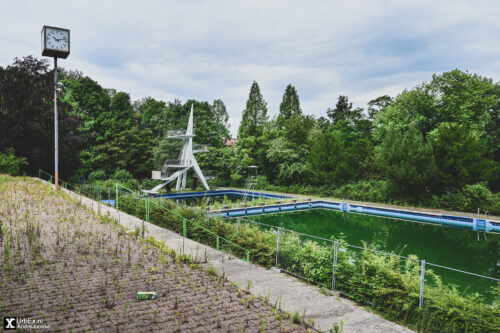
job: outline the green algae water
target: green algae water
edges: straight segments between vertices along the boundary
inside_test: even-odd
[[[313,209],[304,211],[259,215],[246,218],[262,223],[328,239],[333,237],[338,238],[342,235],[348,244],[359,246],[369,245],[381,251],[390,252],[404,256],[415,255],[427,262],[469,272],[496,278],[500,278],[500,234],[478,232],[435,225],[351,213],[347,214],[329,210],[319,209]],[[497,282],[478,277],[427,265],[426,270],[431,269],[443,278],[443,282],[453,284],[462,292],[468,294],[477,292],[483,295],[486,299],[490,299],[491,289]]]

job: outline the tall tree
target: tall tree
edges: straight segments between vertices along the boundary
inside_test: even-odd
[[[229,116],[227,112],[226,107],[223,101],[219,99],[215,99],[212,105],[211,109],[214,115],[214,118],[216,122],[222,124],[227,127],[229,126],[228,124]]]
[[[83,133],[88,135],[91,145],[94,145],[99,137],[103,138],[105,129],[101,125],[102,120],[109,111],[110,103],[110,97],[106,90],[101,87],[97,82],[86,76],[81,75],[73,75],[65,73],[61,81],[65,88],[64,93],[61,97],[62,100],[70,104],[73,108],[72,112],[81,117],[83,121],[79,129]]]
[[[437,193],[453,188],[459,188],[468,183],[491,179],[491,170],[496,168],[496,163],[486,165],[487,151],[483,143],[487,137],[487,128],[491,121],[492,112],[498,104],[499,96],[496,87],[490,79],[458,70],[454,70],[440,75],[434,75],[432,81],[424,83],[409,91],[404,91],[389,105],[382,110],[376,117],[376,128],[374,135],[384,149],[378,150],[379,154],[395,142],[394,136],[412,132],[413,145],[420,144],[426,147],[417,148],[410,154],[420,154],[419,158],[428,158],[427,162],[422,161],[422,165],[435,165],[437,177],[434,182]],[[399,177],[403,189],[414,176],[414,184],[421,183],[418,187],[422,189],[422,175],[410,174],[407,181]],[[422,138],[417,140],[417,135],[413,133],[414,129],[419,132]],[[377,160],[384,164],[387,159],[379,156]],[[427,151],[431,145],[432,155],[422,153]],[[401,155],[395,159],[403,159],[407,155]],[[394,147],[399,151],[405,148]]]
[[[368,118],[372,120],[375,119],[376,114],[386,107],[390,105],[393,101],[391,97],[387,95],[384,95],[369,101],[368,104]]]
[[[277,127],[283,129],[285,126],[286,122],[292,118],[298,117],[302,115],[302,111],[300,105],[299,97],[295,87],[290,84],[286,87],[280,106],[280,110],[279,114],[277,118]]]
[[[340,95],[336,104],[335,108],[331,109],[330,107],[327,111],[327,115],[331,120],[333,125],[335,125],[341,121],[345,121],[351,125],[352,125],[358,120],[362,118],[362,113],[363,109],[359,108],[353,109],[352,103],[349,101],[347,96]]]
[[[53,97],[54,93],[53,74],[46,60],[39,60],[31,56],[21,59],[15,59],[13,64],[4,68],[0,67],[0,151],[10,148],[14,148],[17,156],[27,158],[28,165],[23,167],[23,171],[35,175],[40,168],[49,171],[54,169],[54,128]],[[82,119],[73,113],[71,106],[67,103],[58,101],[59,131],[59,154],[60,174],[62,178],[67,178],[80,164],[79,151],[88,144],[86,138],[80,135],[77,130]],[[60,86],[60,95],[64,95],[64,87]]]
[[[167,108],[166,103],[162,101],[158,101],[151,97],[147,97],[138,102],[134,102],[134,109],[140,114],[141,120],[141,125],[152,130],[154,137],[158,137],[162,136],[167,129],[170,122],[168,109]]]
[[[233,171],[231,178],[236,182],[241,181],[245,174],[249,165],[258,165],[260,172],[266,171],[266,151],[268,142],[263,135],[268,122],[267,111],[267,105],[260,91],[258,83],[254,81],[252,84],[249,95],[239,128],[238,133],[238,140],[235,157],[232,161],[231,168]]]
[[[409,197],[414,197],[425,194],[429,186],[434,187],[436,176],[436,168],[432,145],[425,141],[421,133],[414,127],[410,127],[406,130],[394,128],[388,132],[382,144],[377,147],[377,155],[376,153],[377,164],[386,180],[388,180],[393,192],[399,195]]]
[[[254,81],[252,84],[249,95],[249,97],[246,103],[246,107],[243,111],[242,118],[238,132],[238,139],[241,139],[252,136],[258,136],[262,135],[263,130],[264,126],[268,119],[267,112],[267,104],[264,99],[260,91],[258,83]]]
[[[373,154],[373,146],[370,140],[362,137],[353,131],[350,132],[344,131],[331,127],[327,132],[316,135],[309,152],[307,168],[309,172],[311,181],[316,184],[344,184],[353,181],[369,177],[374,169]]]

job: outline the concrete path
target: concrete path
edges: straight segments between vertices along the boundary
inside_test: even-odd
[[[306,319],[314,318],[316,328],[322,331],[327,331],[333,327],[333,323],[339,323],[343,320],[345,333],[362,332],[379,333],[396,332],[412,332],[411,330],[386,320],[370,312],[351,301],[335,296],[327,296],[320,293],[318,288],[293,277],[247,263],[227,254],[188,239],[185,239],[180,235],[122,212],[118,212],[113,208],[99,203],[84,196],[80,196],[70,191],[64,189],[69,195],[78,200],[84,205],[103,215],[109,214],[127,229],[134,229],[145,224],[148,236],[152,236],[158,240],[165,241],[166,245],[178,252],[183,252],[202,259],[207,255],[208,259],[208,265],[214,266],[220,273],[224,272],[229,281],[233,281],[243,288],[248,287],[248,280],[251,284],[250,291],[255,295],[269,296],[270,303],[281,305],[282,310],[293,313],[298,311],[301,315],[305,313]]]

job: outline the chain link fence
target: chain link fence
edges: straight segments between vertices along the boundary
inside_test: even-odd
[[[361,247],[346,243],[343,239],[326,239],[239,217],[226,220],[234,224],[236,237],[230,240],[218,235],[210,230],[209,218],[207,214],[207,228],[159,207],[167,207],[168,199],[156,198],[153,204],[135,192],[117,187],[115,191],[108,188],[84,184],[78,185],[70,184],[60,180],[60,186],[93,199],[115,207],[119,199],[120,205],[126,203],[126,209],[120,207],[123,211],[136,216],[143,216],[147,220],[190,238],[226,252],[234,254],[243,259],[248,259],[248,251],[237,245],[241,225],[248,224],[274,233],[275,245],[274,267],[289,274],[364,303],[376,306],[387,299],[387,306],[390,306],[390,300],[403,290],[409,295],[411,303],[421,308],[446,294],[451,297],[458,296],[472,297],[479,302],[489,304],[498,304],[500,294],[500,279],[433,263],[412,256],[408,257],[382,251],[366,246]],[[40,178],[53,183],[54,177],[41,171]]]
[[[239,217],[226,219],[238,227],[244,224],[253,225],[263,230],[271,230],[276,236],[276,255],[274,267],[282,271],[332,291],[338,292],[350,298],[375,306],[385,298],[389,300],[403,289],[410,295],[410,302],[417,307],[423,308],[428,300],[435,299],[446,294],[473,297],[482,303],[493,304],[498,298],[500,279],[431,263],[413,256],[403,256],[378,250],[367,246],[357,246],[347,243],[342,239],[326,239]]]

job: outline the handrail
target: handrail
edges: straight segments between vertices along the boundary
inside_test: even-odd
[[[146,221],[149,222],[149,203],[151,202],[157,206],[178,217],[183,219],[183,236],[186,237],[186,230],[185,223],[188,222],[202,229],[211,234],[216,236],[217,246],[217,250],[219,250],[219,240],[221,239],[238,248],[246,252],[246,261],[249,262],[249,250],[248,250],[233,242],[217,234],[211,230],[206,228],[191,220],[186,218],[179,214],[153,201],[146,197]],[[122,188],[135,195],[140,197],[144,197],[141,194],[119,183],[115,183],[116,196],[115,201],[116,210],[119,211],[119,188]],[[51,177],[50,181],[52,184],[52,175],[40,169],[39,170],[39,178],[42,179],[42,173],[47,175]],[[67,185],[70,185],[77,189],[79,188],[74,184],[68,183],[63,180],[59,179],[59,181]],[[83,192],[80,186],[80,193],[85,193],[90,194],[87,192]]]
[[[146,197],[146,221],[149,222],[149,204],[152,203],[158,207],[182,219],[184,223],[189,222],[192,224],[217,237],[217,250],[219,250],[219,238],[238,248],[246,252],[246,261],[249,262],[249,250],[248,250],[233,242],[217,234],[211,230],[206,228],[195,222],[161,205],[155,201],[153,201]],[[134,191],[120,184],[115,183],[116,189],[116,206],[117,212],[119,208],[118,191],[118,186],[136,195],[141,196]],[[184,238],[186,235],[186,231],[183,225],[183,229]]]
[[[65,188],[68,188],[68,185],[71,186],[76,189],[78,186],[74,184],[69,183],[59,178],[59,180],[58,178],[59,183],[63,184],[64,189]],[[52,185],[52,180],[54,177],[54,176],[46,172],[41,169],[39,169],[39,178],[42,179],[41,175],[44,174],[50,177],[50,181],[49,181]]]
[[[233,242],[223,237],[218,235],[214,232],[211,230],[206,228],[195,222],[183,217],[180,215],[168,209],[154,201],[150,201],[150,202],[163,209],[177,216],[182,218],[191,223],[208,232],[216,236],[217,236],[231,244],[245,251],[249,251],[248,250]]]

